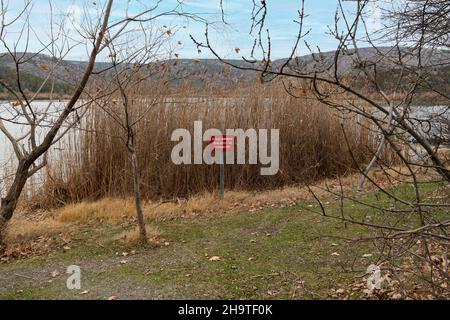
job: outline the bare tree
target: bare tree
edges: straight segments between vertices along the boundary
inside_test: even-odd
[[[118,99],[101,99],[95,103],[124,131],[124,137],[117,137],[124,143],[131,163],[136,214],[140,235],[140,242],[147,243],[147,234],[142,206],[141,181],[141,173],[137,148],[137,127],[147,114],[157,102],[144,92],[151,87],[153,96],[157,96],[158,89],[150,83],[149,79],[159,73],[154,67],[159,60],[170,57],[171,50],[164,45],[167,45],[173,32],[169,30],[161,30],[153,25],[148,26],[141,24],[134,32],[127,34],[126,39],[123,44],[116,47],[113,42],[108,43],[109,54],[112,72],[112,81],[108,81],[103,91],[117,91]],[[133,51],[133,55],[126,54]]]
[[[23,54],[17,57],[17,52],[10,51],[10,55],[12,56],[16,63],[17,76],[19,91],[18,93],[12,89],[4,82],[0,83],[4,87],[19,101],[24,116],[26,117],[30,127],[29,136],[31,147],[29,151],[23,151],[19,144],[19,139],[15,138],[8,132],[3,124],[0,127],[2,131],[12,144],[19,163],[17,167],[13,183],[6,195],[1,201],[0,228],[0,242],[3,248],[3,238],[6,225],[11,218],[17,205],[18,200],[28,178],[45,166],[45,156],[40,165],[32,167],[38,159],[46,153],[55,139],[64,122],[73,111],[77,102],[84,90],[92,73],[96,59],[103,43],[105,32],[108,27],[108,24],[113,2],[109,0],[103,14],[100,27],[94,35],[94,44],[89,57],[89,61],[82,78],[69,101],[40,144],[36,140],[36,128],[38,120],[32,109],[31,103],[20,85],[20,71],[19,67],[22,62]],[[9,24],[6,23],[1,26],[2,33]],[[2,16],[6,16],[6,8],[2,8]],[[26,14],[27,7],[19,15]],[[8,48],[4,40],[2,39],[3,44]],[[29,1],[26,6],[30,5]]]
[[[24,1],[22,9],[15,8],[11,15],[6,1],[2,0],[0,4],[0,42],[7,52],[1,54],[2,58],[8,57],[12,62],[15,77],[13,84],[0,78],[0,86],[14,102],[4,107],[4,111],[0,116],[0,131],[12,145],[17,162],[13,181],[6,191],[6,195],[1,199],[0,220],[0,249],[4,251],[4,236],[6,227],[14,212],[27,180],[46,165],[48,152],[52,145],[63,138],[68,131],[77,124],[84,113],[85,107],[110,95],[115,91],[98,91],[92,84],[94,78],[110,73],[111,65],[96,67],[96,60],[109,48],[111,43],[119,41],[122,37],[141,25],[165,16],[191,16],[182,12],[182,1],[177,2],[172,9],[161,9],[161,0],[147,5],[140,3],[140,11],[135,14],[129,14],[128,6],[120,18],[110,18],[115,0],[87,2],[81,7],[82,15],[78,21],[73,22],[68,14],[63,14],[61,19],[56,21],[60,14],[54,11],[52,2],[49,2],[50,30],[48,40],[43,40],[32,25],[33,0]],[[30,92],[24,87],[23,70],[27,64],[41,54],[46,54],[50,56],[51,65],[41,65],[44,76],[41,84],[36,92]],[[61,78],[61,70],[64,58],[76,50],[81,50],[84,48],[89,52],[88,59],[81,77],[74,77],[73,81]],[[67,82],[69,90],[67,102],[57,103],[59,99],[55,93],[56,84],[62,81]],[[51,86],[48,94],[50,101],[45,108],[37,107],[35,101],[44,88]],[[27,131],[17,134],[8,128],[8,123],[25,127]],[[30,53],[30,40],[33,36],[39,43],[40,49]],[[12,40],[8,29],[14,29],[17,38]],[[128,57],[136,56],[136,52],[125,52]],[[129,0],[125,6],[131,5]]]
[[[402,106],[411,102],[419,86],[423,86],[424,75],[419,72],[430,66],[430,61],[433,51],[429,52],[426,59],[423,53],[424,42],[413,52],[402,49],[402,38],[397,34],[387,51],[379,49],[379,44],[372,39],[365,18],[366,9],[370,1],[364,0],[354,1],[356,8],[352,15],[346,14],[341,1],[337,1],[338,6],[334,29],[330,27],[330,32],[338,41],[337,48],[331,57],[323,55],[319,48],[319,53],[311,53],[312,58],[315,63],[314,68],[306,68],[297,54],[302,40],[309,34],[310,30],[304,30],[304,23],[306,16],[303,0],[298,11],[298,32],[292,51],[288,54],[288,58],[280,63],[275,64],[272,60],[272,44],[270,36],[270,30],[265,28],[266,19],[268,8],[267,2],[263,0],[259,2],[253,1],[252,25],[250,34],[256,36],[250,57],[241,57],[249,64],[241,66],[223,58],[211,44],[208,25],[206,24],[205,41],[203,42],[191,37],[198,48],[206,48],[217,58],[224,63],[238,69],[259,72],[263,81],[271,81],[278,77],[286,78],[286,88],[290,91],[296,87],[288,84],[289,79],[309,80],[317,96],[324,103],[334,104],[329,98],[338,91],[346,93],[350,97],[349,104],[340,106],[352,112],[359,114],[375,122],[376,126],[384,130],[382,125],[390,115],[398,127],[413,139],[425,150],[436,169],[446,180],[450,182],[450,171],[445,167],[426,137],[413,127],[411,122],[405,116],[409,110],[407,106],[402,112],[398,111]],[[386,88],[380,85],[379,71],[388,63],[398,67],[399,76],[393,88]],[[341,63],[344,59],[351,63],[357,72],[352,81],[363,82],[373,87],[370,94],[358,89],[349,79],[348,74],[344,74]],[[351,102],[350,100],[358,99],[370,105],[380,115],[369,114]],[[361,41],[370,46],[375,52],[374,58],[361,55],[360,45]],[[407,93],[400,102],[393,101],[390,94],[401,91]],[[321,91],[321,84],[330,85],[335,91],[326,93]],[[366,36],[363,42],[359,39],[360,35]],[[405,90],[405,80],[409,86]],[[256,57],[258,51],[260,58]],[[307,42],[306,46],[310,49]]]
[[[448,58],[440,49],[448,44],[448,6],[445,1],[406,1],[408,5],[405,10],[397,6],[377,8],[384,14],[386,25],[374,30],[371,19],[372,2],[367,0],[352,1],[353,9],[350,13],[341,0],[336,0],[335,26],[329,26],[329,33],[338,42],[334,52],[324,53],[318,47],[315,53],[306,39],[310,31],[305,29],[306,22],[305,1],[301,1],[295,23],[298,31],[290,52],[286,54],[286,59],[273,61],[271,33],[266,20],[270,10],[269,2],[262,1],[251,1],[252,10],[250,34],[254,44],[249,56],[241,57],[246,63],[237,64],[222,57],[212,43],[209,26],[205,27],[205,38],[201,40],[191,37],[199,49],[206,49],[225,64],[238,69],[255,71],[260,74],[261,81],[270,82],[277,78],[282,81],[287,93],[294,97],[301,96],[304,90],[310,90],[325,107],[330,107],[338,111],[343,122],[349,117],[357,117],[362,125],[377,133],[379,139],[377,149],[368,151],[374,154],[369,164],[360,164],[357,159],[353,158],[361,176],[357,190],[362,191],[366,180],[390,200],[384,204],[374,204],[356,195],[324,189],[342,201],[338,215],[329,212],[316,194],[314,188],[310,188],[321,209],[319,213],[343,222],[366,226],[369,231],[373,230],[379,234],[364,240],[380,241],[381,262],[385,263],[392,274],[401,278],[398,274],[398,258],[407,255],[419,261],[415,275],[430,286],[431,294],[435,296],[448,296],[448,253],[450,218],[439,214],[450,207],[448,200],[435,203],[428,201],[423,186],[439,181],[447,186],[450,181],[450,171],[442,154],[434,142],[431,128],[438,118],[449,113],[449,100],[444,88],[448,87],[448,81],[438,81],[435,69],[450,66]],[[345,200],[379,212],[380,221],[368,222],[365,215],[357,219],[349,213],[343,204]],[[376,165],[393,187],[404,183],[413,187],[410,196],[396,194],[385,185],[379,184],[370,174]],[[415,107],[425,96],[442,103],[442,107],[435,113],[426,114],[427,109]],[[311,53],[308,58],[299,58],[298,53],[302,43]],[[380,156],[384,149],[395,154],[391,162],[386,162]],[[443,261],[441,265],[436,264],[435,256],[441,256]],[[403,216],[401,225],[395,217],[399,214]],[[343,124],[342,129],[344,136],[347,132]],[[347,152],[354,156],[349,146]]]
[[[450,2],[447,0],[409,0],[402,2],[396,2],[391,9],[387,10],[388,17],[396,22],[395,26],[398,30],[399,35],[404,39],[407,39],[411,44],[444,47],[448,48],[450,45]]]

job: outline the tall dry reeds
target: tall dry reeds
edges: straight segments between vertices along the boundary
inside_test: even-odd
[[[192,134],[194,121],[202,119],[204,130],[208,128],[241,128],[245,130],[251,128],[280,129],[280,170],[276,176],[260,176],[260,165],[225,165],[225,186],[229,189],[258,190],[279,187],[285,185],[314,182],[322,178],[345,174],[355,170],[355,164],[347,148],[348,143],[356,159],[362,164],[371,158],[376,140],[370,130],[359,124],[358,119],[338,117],[334,111],[321,104],[307,94],[300,98],[294,98],[288,95],[280,84],[274,83],[269,85],[258,84],[226,91],[216,95],[214,91],[206,88],[199,92],[184,86],[183,91],[170,89],[162,84],[143,83],[128,90],[136,118],[143,110],[147,110],[137,125],[137,144],[142,173],[142,193],[147,199],[184,197],[204,191],[217,189],[218,183],[218,165],[174,165],[170,157],[172,148],[177,143],[169,140],[174,129],[181,128],[189,129]],[[93,106],[80,128],[68,141],[57,161],[50,163],[40,198],[42,204],[55,205],[105,197],[129,197],[133,189],[130,165],[124,145],[119,139],[124,135],[123,131],[103,109]],[[115,98],[108,102],[108,108],[120,108]],[[344,137],[342,128],[346,130],[347,142]]]

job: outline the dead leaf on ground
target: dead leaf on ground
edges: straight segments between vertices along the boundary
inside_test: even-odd
[[[213,256],[208,260],[211,261],[220,261],[221,260],[219,256]]]
[[[54,278],[58,277],[60,274],[59,272],[55,270],[55,272],[54,270],[51,274],[51,277]]]

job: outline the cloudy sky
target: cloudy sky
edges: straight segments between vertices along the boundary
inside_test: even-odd
[[[204,19],[215,22],[214,27],[210,33],[212,43],[218,52],[228,58],[239,58],[243,55],[248,56],[252,47],[253,39],[249,34],[251,24],[252,0],[223,0],[227,25],[221,24],[220,0],[184,0],[181,9],[177,0],[162,0],[153,15],[169,11],[176,8],[185,12],[195,14]],[[57,30],[61,20],[64,27],[69,33],[74,43],[81,38],[77,31],[81,25],[86,25],[85,16],[95,17],[101,9],[106,0],[33,0],[29,10],[30,22],[32,29],[28,46],[28,51],[38,51],[50,37],[53,23],[53,33]],[[269,11],[266,19],[272,41],[272,58],[280,58],[288,56],[294,43],[299,26],[293,20],[298,20],[299,0],[266,0]],[[190,34],[200,41],[204,39],[205,25],[201,22],[184,19],[171,15],[166,15],[154,20],[155,27],[163,31],[168,29],[173,30],[170,36],[172,40],[170,47],[183,58],[209,58],[213,56],[206,49],[199,53],[190,38]],[[336,44],[332,36],[328,34],[328,28],[334,26],[334,20],[337,4],[336,0],[305,0],[305,11],[307,15],[305,22],[304,30],[311,30],[305,40],[314,48],[319,46],[322,51],[333,50]],[[154,6],[157,2],[153,0],[115,0],[113,9],[112,21],[136,14],[145,8]],[[9,47],[16,43],[24,17],[15,24],[7,28],[5,38]],[[26,0],[10,0],[6,17],[8,23],[23,6]],[[67,56],[68,59],[82,60],[86,59],[87,53],[85,45],[78,45],[73,48]],[[374,9],[370,19],[375,29],[380,22],[378,12]],[[345,10],[351,11],[355,3],[345,2]],[[303,44],[297,54],[307,54],[308,50]],[[23,36],[18,46],[24,48]],[[0,51],[5,51],[4,47],[0,43]],[[239,55],[234,48],[240,48]]]

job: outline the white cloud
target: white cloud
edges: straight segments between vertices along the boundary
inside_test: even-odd
[[[68,6],[65,13],[67,16],[71,24],[71,28],[75,28],[73,29],[79,28],[82,22],[83,14],[83,10],[80,6],[72,4]]]
[[[370,33],[378,31],[382,28],[382,10],[376,1],[372,1],[368,3],[368,7],[366,13],[366,23],[369,34]]]

